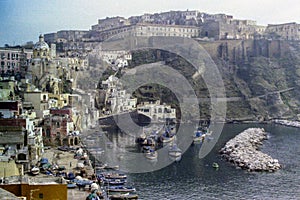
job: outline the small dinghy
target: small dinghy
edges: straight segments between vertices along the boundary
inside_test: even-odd
[[[38,167],[34,167],[30,170],[32,175],[38,175],[40,173],[40,169]]]

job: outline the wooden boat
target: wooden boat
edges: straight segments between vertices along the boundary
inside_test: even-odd
[[[182,154],[182,150],[175,144],[174,144],[170,146],[169,152],[169,156],[178,157],[180,157]]]
[[[85,187],[86,185],[90,185],[94,182],[90,180],[86,180],[82,179],[83,180],[74,179],[73,182],[74,180],[74,184],[75,182],[77,186],[80,187]]]
[[[122,193],[135,192],[136,190],[134,187],[130,186],[111,186],[107,188],[107,192],[117,192]]]
[[[68,183],[67,186],[68,189],[73,189],[77,187],[78,186],[74,183]]]
[[[219,167],[218,163],[214,162],[212,165],[213,168],[218,169]]]
[[[172,134],[170,129],[166,129],[164,133],[162,134],[161,138],[163,143],[168,143],[174,140],[176,137],[174,133],[173,132]]]
[[[150,152],[147,152],[146,151],[145,156],[147,159],[154,160],[158,158],[158,155],[157,151],[151,149]]]
[[[40,169],[38,167],[34,167],[30,170],[32,175],[38,175],[40,173]]]
[[[123,185],[127,182],[126,179],[103,179],[103,183],[109,185]]]
[[[199,142],[203,142],[205,138],[206,134],[202,131],[201,130],[197,130],[195,133],[195,135],[193,137],[193,141],[194,143]]]
[[[128,177],[124,174],[120,173],[104,173],[103,176],[104,178],[109,179],[125,179]]]
[[[113,165],[107,165],[106,163],[106,167],[105,165],[103,169],[107,169],[118,170],[119,169],[119,165],[111,166]]]
[[[118,194],[114,195],[110,195],[110,200],[123,200],[134,199],[138,199],[138,195],[136,194]]]

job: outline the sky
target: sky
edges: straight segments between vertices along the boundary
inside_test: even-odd
[[[300,2],[297,0],[117,0],[24,0],[0,0],[0,46],[4,46],[4,44],[14,45],[23,44],[29,41],[36,42],[40,34],[55,32],[62,30],[89,30],[93,24],[97,24],[97,20],[103,18],[117,16],[129,17],[146,13],[155,13],[164,12],[172,10],[196,10],[212,14],[222,13],[230,15],[237,19],[249,19],[256,20],[259,25],[276,24],[280,23],[293,22],[300,23]]]

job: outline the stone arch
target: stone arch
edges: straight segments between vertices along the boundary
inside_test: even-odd
[[[68,147],[69,143],[69,142],[67,138],[63,138],[65,139],[62,139],[62,144],[60,145],[67,145]]]
[[[73,146],[74,144],[74,138],[73,137],[69,137],[68,141],[69,145]]]

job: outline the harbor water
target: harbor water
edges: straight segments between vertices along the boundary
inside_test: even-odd
[[[280,125],[268,124],[226,124],[218,141],[213,150],[204,159],[199,159],[199,151],[201,144],[192,145],[183,155],[181,160],[159,170],[146,173],[134,173],[128,174],[128,182],[137,189],[139,195],[139,199],[151,200],[176,199],[264,199],[300,199],[300,129]],[[274,158],[278,159],[283,166],[283,168],[274,173],[258,172],[249,172],[239,169],[222,159],[218,152],[228,140],[249,127],[263,127],[268,133],[269,139],[265,141],[260,149]],[[116,133],[108,133],[113,141],[121,144],[122,140],[120,134]],[[214,162],[220,164],[218,169],[211,167]],[[128,148],[135,149],[134,145]]]

